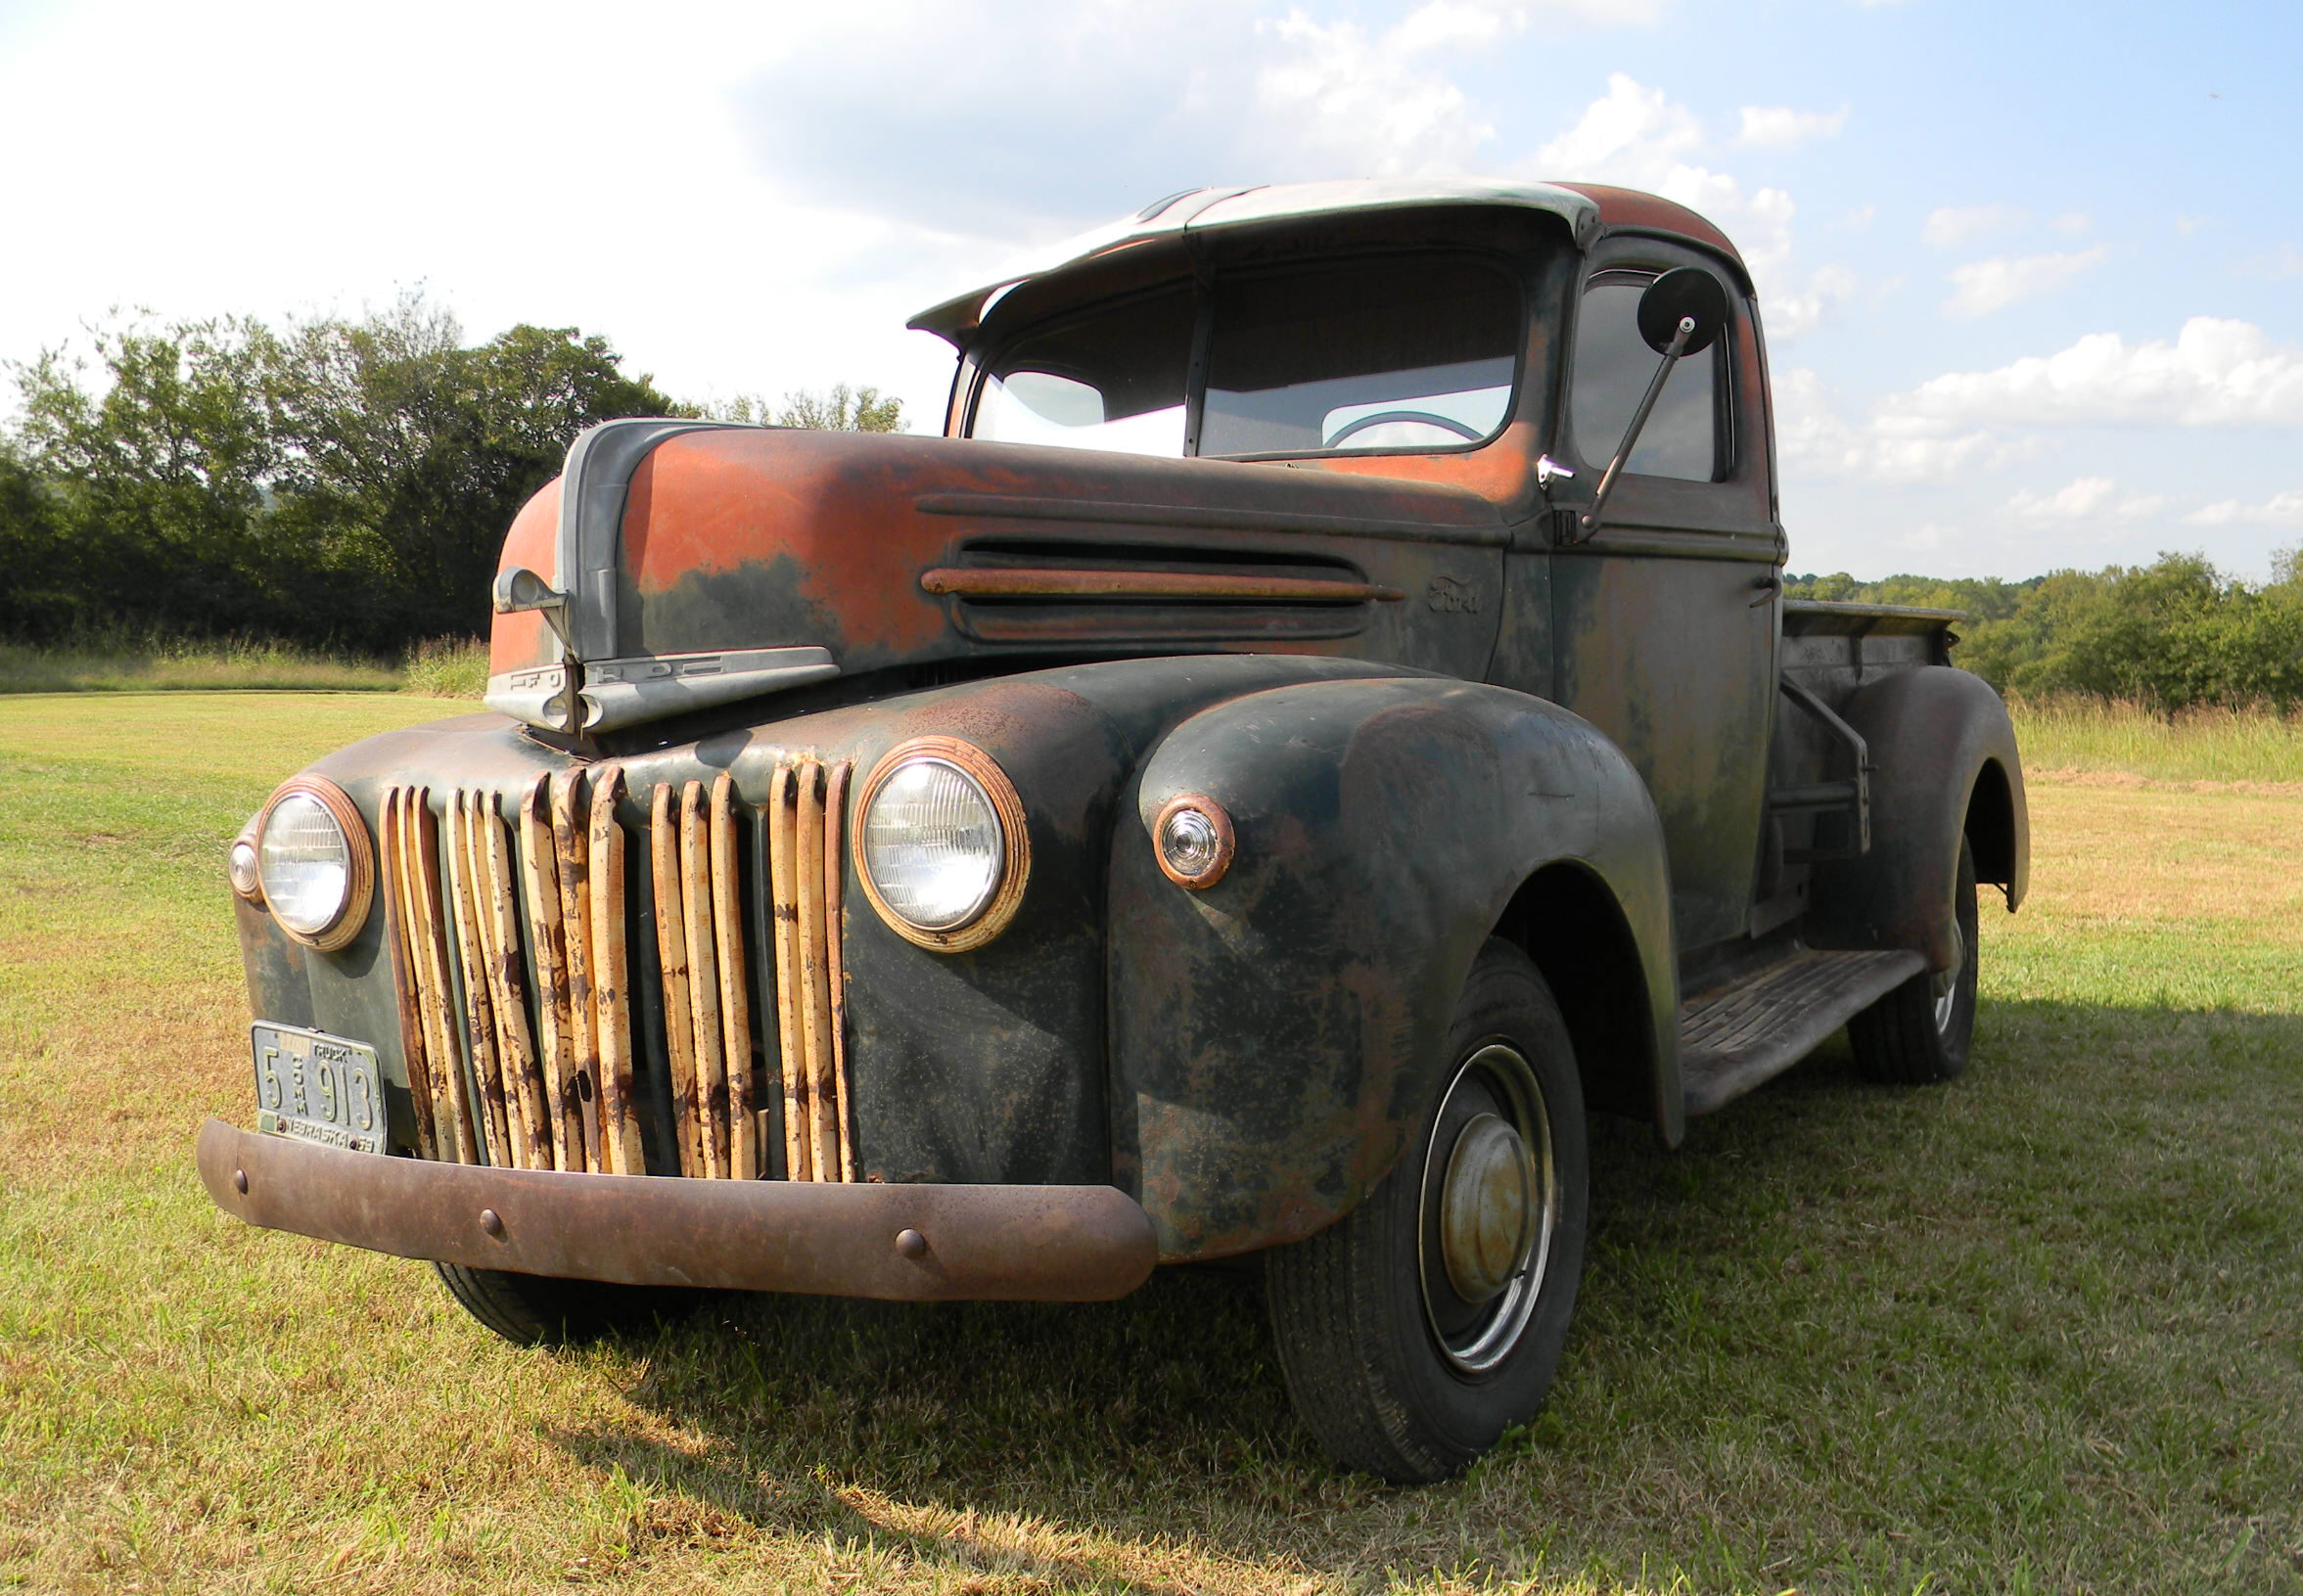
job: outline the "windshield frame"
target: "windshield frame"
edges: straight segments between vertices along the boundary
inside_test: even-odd
[[[1201,269],[1060,309],[999,332],[991,341],[970,346],[963,358],[964,402],[958,405],[958,436],[973,439],[990,374],[1017,344],[1056,329],[1085,321],[1189,284],[1194,299],[1193,328],[1185,377],[1183,449],[1180,456],[1152,456],[1244,462],[1470,454],[1493,445],[1510,430],[1525,405],[1539,264],[1507,251],[1471,244],[1426,244],[1357,249],[1228,268]],[[1201,453],[1217,283],[1301,275],[1369,263],[1412,263],[1418,260],[1474,263],[1498,275],[1516,298],[1516,316],[1510,384],[1497,425],[1480,438],[1417,445],[1387,444],[1217,454]]]

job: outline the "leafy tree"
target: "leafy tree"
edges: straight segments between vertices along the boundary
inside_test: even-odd
[[[702,408],[699,413],[712,419],[753,425],[831,431],[893,433],[907,431],[898,397],[883,396],[877,388],[868,386],[853,389],[841,383],[824,394],[806,389],[787,393],[778,405],[758,394],[741,394],[730,400]]]
[[[229,318],[156,327],[141,316],[92,331],[93,360],[104,376],[100,393],[82,386],[89,363],[55,349],[15,370],[23,413],[18,446],[24,464],[53,489],[42,519],[18,524],[49,526],[45,552],[26,551],[52,602],[7,617],[12,630],[37,636],[127,613],[151,624],[197,630],[243,628],[256,621],[262,605],[243,577],[260,543],[259,526],[276,453],[264,416],[261,373],[275,345],[260,323]]]
[[[389,312],[354,323],[331,318],[305,325],[285,342],[266,378],[274,431],[283,450],[281,518],[336,570],[381,588],[391,602],[371,612],[371,624],[399,639],[484,628],[487,589],[505,528],[524,502],[558,471],[567,445],[583,428],[614,417],[668,414],[675,406],[645,378],[627,378],[604,338],[522,324],[478,347],[466,348],[453,316],[409,295]]]

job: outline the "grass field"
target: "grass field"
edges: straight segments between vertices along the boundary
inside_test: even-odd
[[[1885,1091],[1857,1081],[1839,1043],[1660,1153],[1635,1125],[1597,1125],[1594,1233],[1583,1310],[1547,1411],[1462,1482],[1402,1493],[1330,1470],[1291,1422],[1255,1288],[1220,1275],[1172,1277],[1113,1306],[906,1308],[737,1299],[654,1338],[566,1356],[509,1348],[455,1311],[423,1266],[245,1228],[210,1208],[190,1163],[203,1115],[250,1118],[244,999],[222,879],[223,844],[281,774],[349,738],[434,716],[442,707],[386,695],[125,695],[0,700],[0,1584],[46,1591],[2303,1591],[2303,796],[2243,789],[2162,749],[2151,772],[2049,778],[2034,785],[2035,898],[2016,918],[1986,911],[1983,1007],[1975,1067],[1950,1087]]]
[[[193,691],[403,692],[422,697],[479,699],[485,689],[485,645],[472,640],[445,638],[418,644],[398,662],[268,641],[150,637],[123,633],[96,635],[54,647],[0,642],[0,695],[28,693]]]

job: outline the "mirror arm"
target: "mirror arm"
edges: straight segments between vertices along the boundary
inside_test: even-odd
[[[1622,443],[1599,481],[1590,509],[1579,518],[1583,540],[1588,540],[1599,527],[1604,508],[1673,368],[1683,351],[1697,325],[1693,316],[1681,316],[1659,366],[1632,419]]]

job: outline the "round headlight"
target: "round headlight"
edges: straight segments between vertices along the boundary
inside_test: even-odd
[[[365,919],[373,889],[374,868],[366,829],[350,799],[339,788],[318,778],[302,777],[291,782],[273,796],[257,825],[256,861],[260,892],[279,925],[294,938],[324,950],[343,946],[356,935]]]
[[[1028,871],[1028,841],[1021,801],[998,765],[971,745],[941,737],[916,739],[884,755],[866,781],[859,800],[855,847],[860,878],[870,900],[891,927],[913,942],[942,951],[962,951],[990,941],[1014,915]]]

